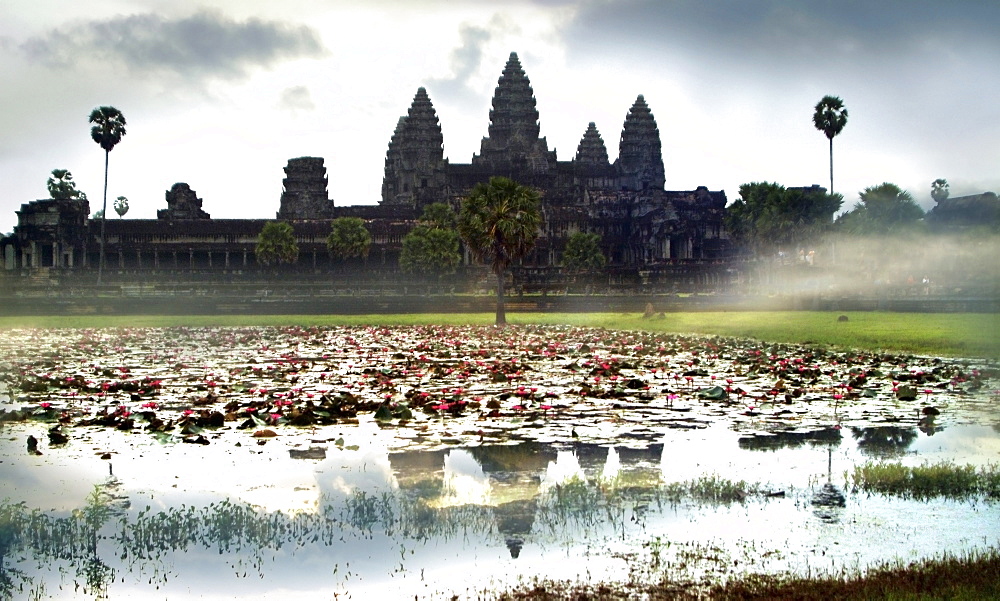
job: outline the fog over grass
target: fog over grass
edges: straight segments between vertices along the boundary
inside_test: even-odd
[[[995,298],[1000,294],[1000,237],[977,235],[908,233],[884,236],[856,236],[840,234],[827,237],[817,244],[785,249],[783,258],[776,255],[757,262],[757,269],[749,275],[757,279],[758,291],[773,294],[836,294],[866,296],[931,295],[945,294],[960,297]],[[810,251],[814,252],[811,265],[808,256]],[[803,250],[803,260],[799,255],[799,250]]]

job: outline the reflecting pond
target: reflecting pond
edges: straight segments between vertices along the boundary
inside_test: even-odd
[[[995,503],[983,499],[914,501],[851,492],[843,472],[870,457],[899,457],[912,462],[943,458],[980,464],[1000,459],[1000,435],[994,427],[955,424],[929,436],[915,428],[849,428],[843,437],[752,446],[742,435],[723,425],[666,433],[659,442],[640,449],[602,445],[526,443],[393,452],[374,428],[365,449],[311,442],[308,454],[279,440],[247,446],[215,442],[227,451],[206,454],[200,446],[135,438],[127,458],[99,459],[106,444],[97,434],[86,442],[40,456],[27,456],[20,424],[4,430],[2,453],[2,589],[7,598],[167,598],[361,598],[373,591],[436,599],[491,590],[540,577],[586,581],[634,579],[653,572],[695,582],[755,571],[834,572],[883,560],[994,546],[1000,544],[1000,518]],[[736,495],[728,494],[724,483],[706,482],[705,474],[738,483]],[[821,494],[829,486],[842,495],[832,501]]]
[[[756,572],[838,573],[890,561],[1000,546],[999,495],[987,493],[917,500],[862,492],[850,478],[854,468],[876,460],[909,466],[948,462],[985,468],[1000,463],[999,369],[991,362],[836,352],[800,346],[563,328],[312,328],[179,329],[0,331],[0,599],[262,599],[473,598],[538,579],[639,582],[668,578],[697,587]]]

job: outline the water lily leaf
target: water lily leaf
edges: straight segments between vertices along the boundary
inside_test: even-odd
[[[176,442],[176,441],[173,435],[167,432],[158,431],[153,433],[154,438],[158,443],[163,444],[172,444]]]
[[[698,397],[707,400],[721,400],[726,398],[729,396],[723,387],[719,386],[715,386],[702,390],[698,393]]]
[[[376,411],[374,415],[374,419],[381,421],[389,421],[393,418],[391,409],[389,408],[387,404],[382,404]]]

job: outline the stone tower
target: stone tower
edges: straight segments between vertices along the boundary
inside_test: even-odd
[[[178,220],[210,219],[210,215],[202,209],[203,200],[197,197],[196,192],[192,190],[187,183],[180,182],[174,184],[165,194],[168,209],[161,209],[157,211],[157,219]]]
[[[590,122],[578,146],[577,152],[574,160],[575,170],[578,175],[594,177],[601,176],[610,176],[613,172],[605,143],[594,122]]]
[[[286,176],[283,180],[283,187],[277,219],[290,220],[325,219],[333,217],[334,202],[328,197],[328,181],[323,157],[300,157],[290,159],[284,169]]]
[[[386,156],[381,199],[387,204],[406,205],[418,208],[439,200],[446,182],[446,162],[443,157],[443,135],[437,115],[425,88],[419,87],[406,116],[400,118],[389,144]]]
[[[621,135],[619,157],[615,163],[621,189],[635,191],[650,189],[663,189],[665,182],[664,168],[661,151],[661,141],[656,123],[642,95],[639,95],[627,115]]]
[[[472,157],[472,165],[485,169],[497,175],[544,174],[556,165],[555,153],[548,152],[546,138],[539,138],[540,128],[538,120],[539,116],[530,82],[522,68],[516,53],[512,52],[500,78],[493,98],[487,137],[482,139],[480,153]]]

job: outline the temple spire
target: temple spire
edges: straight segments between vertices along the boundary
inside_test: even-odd
[[[434,192],[444,184],[443,135],[437,115],[425,88],[419,87],[406,116],[400,118],[390,141],[386,156],[385,171],[382,189],[382,202],[420,206],[430,201]]]
[[[556,159],[549,152],[544,138],[539,138],[540,128],[536,101],[529,80],[524,71],[516,53],[512,52],[509,57],[494,93],[487,137],[482,139],[480,154],[473,157],[473,164],[488,165],[493,169],[506,175],[515,175],[519,172],[544,173]]]
[[[629,111],[624,124],[620,142],[619,157],[615,163],[622,187],[631,190],[641,190],[649,188],[663,189],[665,180],[659,132],[654,118],[642,95],[639,95]]]
[[[590,122],[587,129],[582,138],[577,150],[576,161],[582,164],[598,166],[607,166],[609,163],[609,158],[605,143],[598,130],[594,122]]]

